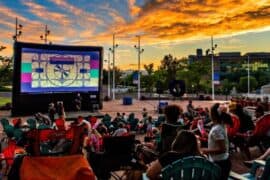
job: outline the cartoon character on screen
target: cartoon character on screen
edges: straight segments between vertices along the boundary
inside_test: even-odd
[[[69,86],[73,84],[77,78],[78,74],[78,64],[75,59],[75,57],[69,56],[62,56],[58,55],[58,56],[50,56],[46,64],[46,76],[48,80],[52,85],[57,86],[63,87],[65,86]]]

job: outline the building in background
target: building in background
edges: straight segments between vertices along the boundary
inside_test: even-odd
[[[248,65],[249,64],[250,76],[255,78],[257,81],[257,85],[256,89],[260,89],[262,85],[263,86],[270,83],[270,52],[249,52],[245,54],[241,54],[241,52],[221,52],[214,55],[214,68],[215,72],[214,75],[215,85],[222,85],[222,81],[226,79],[237,84],[239,84],[241,77],[247,77]],[[196,55],[188,55],[188,63],[192,63],[198,61],[203,61],[207,60],[211,61],[211,55],[206,52],[204,56],[202,49],[196,49]],[[248,62],[249,59],[249,63]]]

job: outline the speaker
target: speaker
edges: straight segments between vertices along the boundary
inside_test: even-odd
[[[169,83],[169,87],[170,93],[171,94],[175,97],[180,97],[184,95],[185,91],[185,82],[182,80],[173,80]]]

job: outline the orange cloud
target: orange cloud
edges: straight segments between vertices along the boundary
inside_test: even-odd
[[[47,8],[37,4],[32,1],[28,1],[25,3],[29,8],[33,14],[43,19],[61,23],[61,21],[66,19],[65,26],[49,26],[51,32],[49,39],[55,43],[60,43],[80,45],[92,45],[111,46],[112,42],[112,34],[116,33],[116,43],[122,45],[130,45],[132,47],[137,41],[135,35],[142,35],[142,46],[149,45],[156,45],[164,43],[170,45],[170,43],[178,43],[187,40],[198,40],[208,38],[212,35],[216,37],[221,37],[253,31],[258,31],[266,29],[270,30],[270,0],[172,0],[147,0],[145,4],[141,6],[136,5],[136,0],[126,0],[129,12],[128,17],[124,17],[116,10],[107,5],[96,7],[104,11],[100,14],[109,16],[110,22],[106,24],[104,20],[96,14],[81,9],[63,0],[49,0],[64,10],[64,14],[49,11]],[[44,23],[27,19],[25,15],[21,15],[6,7],[0,5],[0,24],[1,24],[13,30],[9,32],[13,32],[15,17],[19,17],[19,22],[24,25],[21,40],[25,41],[42,42],[38,37],[44,32]],[[51,19],[44,17],[49,13],[55,13]],[[12,33],[5,32],[6,39],[12,36]],[[1,40],[5,37],[1,36]]]
[[[221,0],[217,1],[209,0],[204,0],[200,1],[194,0],[149,0],[145,5],[141,7],[139,15],[130,22],[123,24],[116,25],[117,29],[112,28],[106,32],[98,34],[97,39],[101,40],[106,38],[111,39],[111,34],[114,33],[121,37],[127,37],[134,36],[137,34],[142,34],[144,39],[144,43],[149,44],[153,44],[166,41],[180,41],[188,39],[199,39],[211,36],[209,35],[220,36],[229,35],[246,32],[251,30],[255,31],[261,29],[269,27],[270,21],[270,0],[260,0],[256,1],[252,0]],[[133,0],[129,1],[130,6],[135,4]]]
[[[112,22],[111,25],[116,25],[118,26],[122,24],[122,25],[126,23],[125,19],[120,15],[118,11],[114,9],[109,7],[109,4],[105,4],[105,5],[98,7],[101,9],[106,11],[108,15],[112,18]]]
[[[71,24],[71,22],[67,16],[60,13],[50,11],[45,8],[45,7],[31,1],[23,1],[23,4],[27,6],[28,7],[30,12],[31,12],[35,15],[43,19],[52,21],[58,23],[58,24],[66,26]]]
[[[139,14],[141,10],[141,8],[135,5],[136,1],[137,0],[128,0],[128,5],[131,16],[133,17]]]
[[[68,11],[78,17],[81,17],[77,20],[81,19],[82,24],[86,24],[86,22],[91,23],[89,22],[95,23],[99,25],[103,25],[104,24],[103,20],[100,19],[95,16],[97,15],[84,11],[81,9],[72,5],[65,1],[61,0],[49,0],[54,3],[60,7]]]
[[[17,13],[11,9],[6,7],[2,5],[0,7],[0,13],[1,19],[5,19],[6,20],[10,18],[13,18],[15,21],[15,17],[18,17],[18,20],[23,21],[28,21],[26,20],[28,19],[23,16]]]
[[[9,27],[9,28],[14,26],[14,23],[12,23],[8,21],[6,21],[2,19],[0,19],[0,24],[5,25],[3,26]]]
[[[11,36],[12,35],[8,32],[4,31],[5,32],[1,32],[0,37],[0,46],[4,46],[6,48],[0,51],[0,56],[9,56],[13,54],[13,44],[8,43],[1,40],[3,35],[7,36]]]

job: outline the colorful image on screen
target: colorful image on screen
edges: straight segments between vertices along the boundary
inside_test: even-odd
[[[70,51],[52,50],[29,48],[22,48],[21,59],[21,93],[35,93],[58,92],[79,92],[98,91],[99,87],[99,78],[100,56],[100,51]]]

